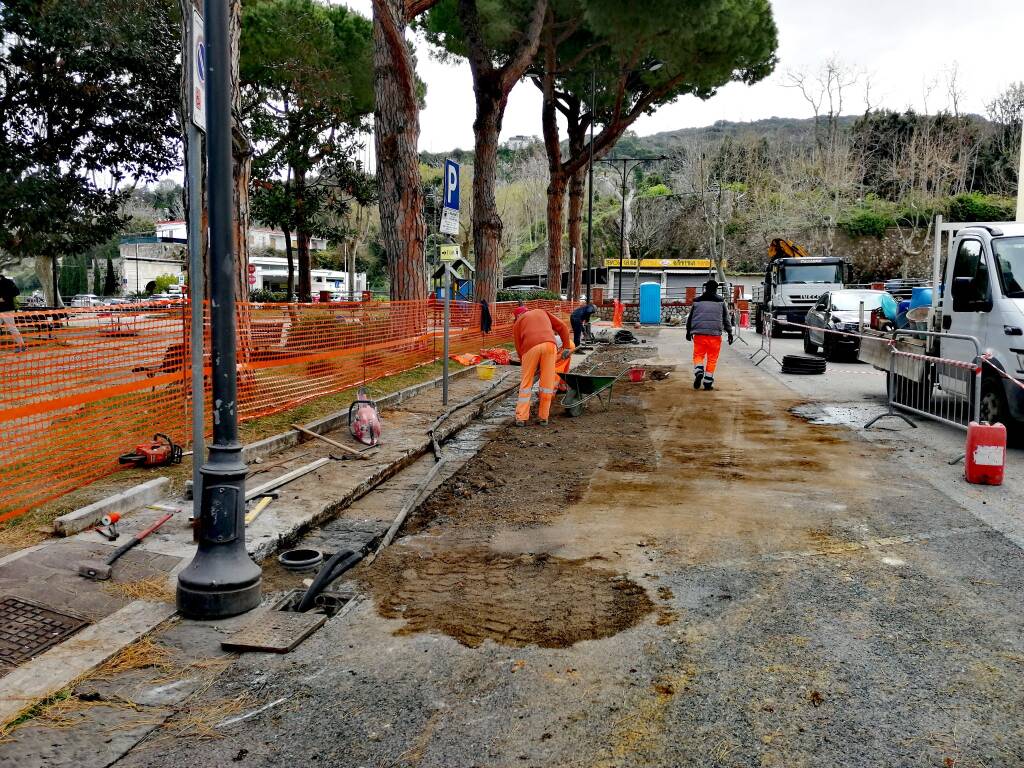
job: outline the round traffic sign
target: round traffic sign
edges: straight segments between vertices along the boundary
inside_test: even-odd
[[[251,275],[255,274],[256,270],[256,266],[253,264],[248,264],[247,266],[247,270],[250,275]]]
[[[256,275],[252,274],[248,276],[248,283],[253,286],[256,282]]]
[[[196,46],[196,70],[198,79],[200,83],[205,82],[206,54],[205,42],[200,38]]]

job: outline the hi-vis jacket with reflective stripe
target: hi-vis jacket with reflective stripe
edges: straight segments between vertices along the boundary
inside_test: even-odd
[[[513,329],[514,339],[516,350],[521,360],[528,350],[541,343],[554,343],[554,335],[557,334],[561,339],[565,348],[571,348],[571,333],[568,327],[563,321],[544,309],[535,309],[522,314],[516,319]]]

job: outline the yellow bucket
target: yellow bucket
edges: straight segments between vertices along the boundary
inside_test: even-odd
[[[492,364],[481,364],[477,366],[478,379],[486,381],[492,380],[495,374],[496,367]]]

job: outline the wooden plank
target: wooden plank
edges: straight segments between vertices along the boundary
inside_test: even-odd
[[[322,458],[291,471],[274,479],[270,480],[247,491],[245,495],[245,500],[248,501],[254,498],[300,478],[330,463],[333,460],[329,458]]]
[[[365,459],[369,455],[333,440],[322,435],[295,424],[290,426],[301,433],[344,451],[356,458]]]

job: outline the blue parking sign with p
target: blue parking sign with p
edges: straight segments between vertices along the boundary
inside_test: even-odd
[[[444,172],[444,200],[443,207],[459,210],[460,206],[459,201],[459,164],[452,160],[446,158]]]

